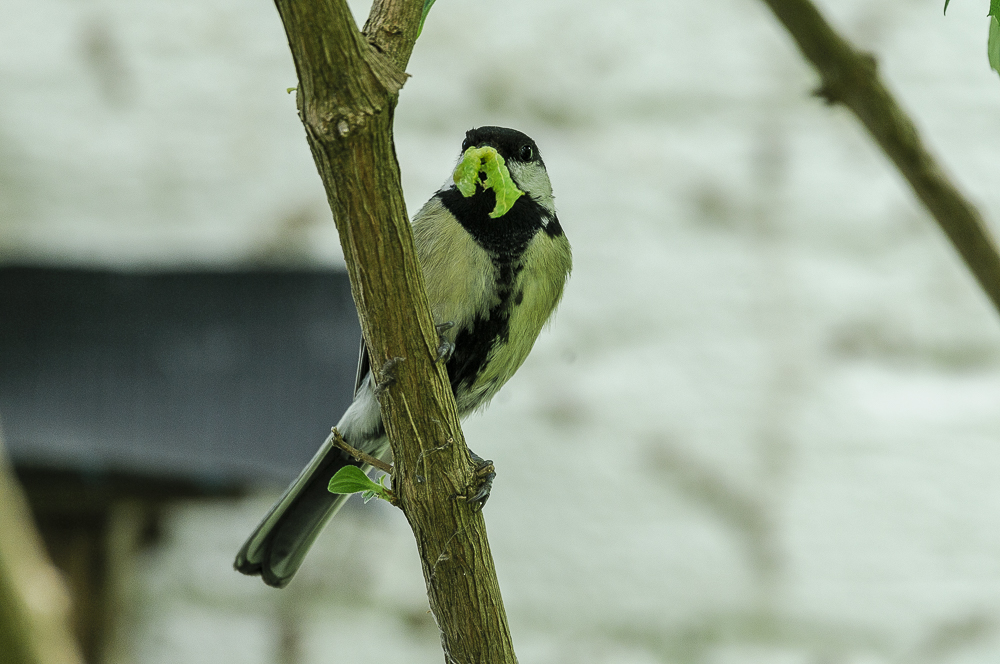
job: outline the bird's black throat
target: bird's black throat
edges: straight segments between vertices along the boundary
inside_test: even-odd
[[[496,204],[496,195],[492,189],[479,191],[467,198],[454,186],[439,194],[443,205],[469,233],[477,243],[492,256],[503,258],[519,257],[537,232],[545,227],[547,219],[552,216],[529,195],[521,195],[505,215],[494,219],[489,216]]]

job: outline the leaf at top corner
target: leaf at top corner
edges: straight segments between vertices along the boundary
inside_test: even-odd
[[[360,492],[371,491],[377,494],[385,490],[380,485],[374,482],[359,468],[353,465],[349,465],[340,469],[331,479],[328,485],[328,491],[332,493],[341,494],[351,494]]]
[[[991,0],[988,16],[994,17],[996,19],[1000,19],[1000,0]]]
[[[988,41],[988,57],[991,68],[1000,75],[1000,7],[997,7],[997,13],[991,14],[990,19],[990,25]],[[1000,5],[1000,0],[991,0],[992,3]]]
[[[946,16],[947,9],[950,2],[950,0],[945,0],[944,8],[944,12],[943,12]]]

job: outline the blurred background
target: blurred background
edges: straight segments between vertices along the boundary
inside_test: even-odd
[[[852,117],[809,96],[818,81],[761,1],[621,0],[617,2],[437,0],[417,44],[396,114],[396,143],[411,213],[449,176],[466,129],[487,123],[517,127],[535,138],[548,165],[563,226],[574,246],[575,270],[554,323],[490,409],[464,425],[470,445],[499,468],[486,520],[517,652],[522,663],[844,664],[997,662],[1000,646],[1000,320],[940,231]],[[351,397],[358,333],[334,226],[294,107],[295,74],[277,13],[269,2],[224,0],[40,0],[6,6],[0,26],[0,424],[46,541],[77,595],[76,626],[93,663],[441,662],[413,539],[402,515],[384,504],[350,504],[327,530],[292,585],[279,592],[230,569],[237,547],[330,429]],[[942,0],[824,0],[818,3],[839,30],[878,56],[882,73],[945,166],[1000,232],[1000,80],[986,62],[986,0],[955,1],[942,18]],[[361,23],[368,4],[350,3]]]

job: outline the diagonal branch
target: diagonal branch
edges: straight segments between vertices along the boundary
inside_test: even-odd
[[[939,164],[924,146],[913,122],[892,96],[878,74],[874,56],[857,50],[834,31],[810,0],[763,0],[796,41],[800,50],[820,74],[821,84],[817,94],[831,103],[842,103],[855,114],[897,168],[949,238],[996,308],[1000,312],[1000,255],[997,245],[981,215],[948,178]]]
[[[457,497],[473,482],[474,467],[464,441],[445,368],[436,362],[438,339],[431,317],[402,194],[392,135],[393,112],[420,21],[424,0],[375,0],[364,32],[359,32],[344,0],[276,0],[299,76],[298,99],[300,115],[336,221],[362,327],[373,368],[393,359],[392,380],[379,385],[378,393],[394,456],[393,489],[413,530],[422,563],[430,606],[440,628],[446,662],[516,663],[481,512]]]

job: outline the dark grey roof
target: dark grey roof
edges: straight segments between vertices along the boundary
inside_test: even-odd
[[[302,468],[351,400],[360,333],[346,273],[330,271],[181,272],[137,274],[90,270],[0,267],[0,417],[9,453],[18,466],[70,470],[97,476],[113,473],[168,478],[229,487],[259,480],[287,481]]]

